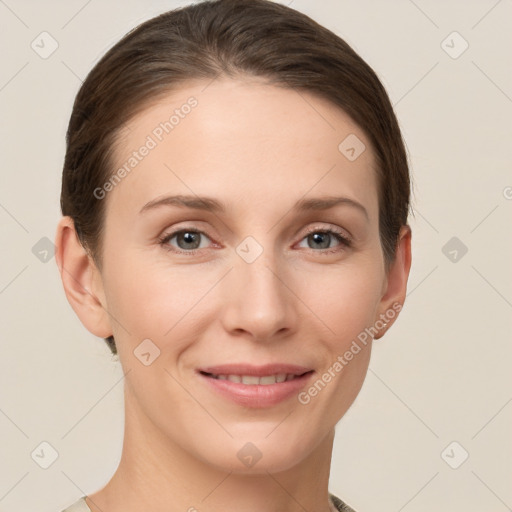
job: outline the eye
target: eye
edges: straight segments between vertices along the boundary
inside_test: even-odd
[[[182,253],[194,254],[197,250],[205,248],[209,245],[206,241],[212,241],[204,232],[195,229],[184,228],[164,235],[159,239],[159,243],[167,250]],[[321,249],[315,252],[326,253],[339,252],[342,247],[351,247],[351,240],[340,231],[333,229],[323,229],[315,228],[310,230],[302,240],[306,242],[309,249]],[[299,246],[304,247],[301,240]],[[335,244],[333,249],[333,243]]]
[[[203,232],[193,229],[182,229],[163,236],[158,242],[168,250],[172,250],[169,245],[176,247],[172,242],[174,238],[177,246],[177,251],[175,252],[187,252],[192,253],[199,249],[206,247],[202,242],[202,238],[212,241]]]
[[[328,253],[337,252],[341,249],[338,247],[351,247],[351,240],[341,232],[333,229],[323,229],[313,228],[302,240],[307,242],[307,247],[313,249],[319,249]],[[330,249],[334,247],[330,244],[333,242],[336,244],[334,250],[325,250]]]

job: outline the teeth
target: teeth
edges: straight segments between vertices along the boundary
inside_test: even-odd
[[[241,379],[243,384],[253,385],[258,384],[259,384],[260,378],[256,376],[242,376]]]
[[[280,374],[272,375],[260,377],[256,376],[240,375],[212,375],[212,377],[221,380],[228,380],[232,382],[238,383],[242,383],[248,385],[266,385],[278,383],[291,380],[298,376],[294,374],[286,374],[282,373]]]

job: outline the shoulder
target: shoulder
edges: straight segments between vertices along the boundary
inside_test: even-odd
[[[85,500],[85,496],[82,496],[79,500],[74,503],[63,510],[60,512],[91,512],[91,511],[87,504]]]
[[[331,500],[335,506],[337,510],[337,511],[342,512],[357,512],[345,503],[339,498],[331,493],[329,493]]]

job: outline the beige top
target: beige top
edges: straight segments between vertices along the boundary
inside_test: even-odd
[[[333,494],[329,493],[330,498],[333,512],[356,512],[347,505],[341,500]],[[86,502],[85,499],[86,496],[82,496],[80,499],[70,506],[61,512],[91,512],[91,511]]]

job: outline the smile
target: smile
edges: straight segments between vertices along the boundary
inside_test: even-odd
[[[196,370],[197,374],[206,385],[208,389],[221,398],[242,406],[254,408],[269,408],[295,396],[306,386],[315,372],[307,367],[282,364],[267,365],[258,367],[246,364],[231,364]]]
[[[205,375],[215,379],[224,380],[228,380],[235,383],[241,383],[247,385],[268,385],[285,382],[300,377],[300,375],[282,373],[258,377],[253,375],[239,375],[235,374],[223,375],[219,375],[204,373]]]

